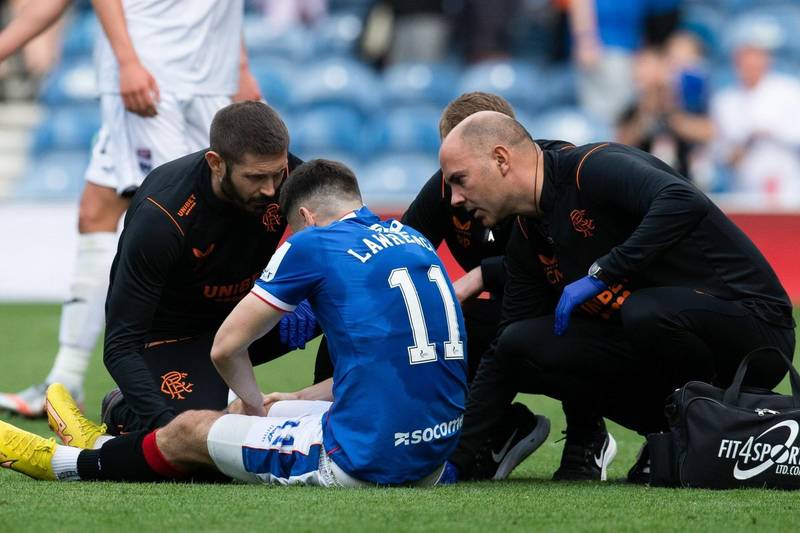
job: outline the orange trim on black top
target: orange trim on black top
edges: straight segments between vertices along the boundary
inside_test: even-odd
[[[178,229],[182,236],[186,236],[184,232],[173,216],[162,206],[160,204],[150,197],[145,198],[152,203],[164,212],[170,219]]]
[[[529,239],[528,233],[527,232],[522,222],[522,218],[519,216],[517,216],[517,222],[526,240]]]
[[[580,192],[580,182],[579,178],[581,169],[585,161],[590,155],[596,151],[609,145],[609,143],[605,143],[600,145],[599,145],[594,148],[587,153],[581,160],[579,164],[578,168],[576,172],[576,182],[577,188]]]

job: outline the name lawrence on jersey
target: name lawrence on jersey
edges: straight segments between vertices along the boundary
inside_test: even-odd
[[[369,228],[375,232],[366,238],[362,238],[365,247],[356,251],[351,248],[347,250],[348,254],[358,259],[362,264],[365,263],[381,251],[398,245],[413,244],[420,246],[430,251],[435,251],[430,242],[426,239],[416,235],[410,234],[403,229],[403,224],[397,221],[393,221],[388,229],[378,224],[373,225]]]

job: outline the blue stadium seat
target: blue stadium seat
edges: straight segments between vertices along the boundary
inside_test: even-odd
[[[353,12],[343,12],[338,14],[331,14],[316,24],[312,31],[316,36],[315,47],[316,45],[315,58],[322,58],[330,56],[351,56],[355,54],[358,41],[362,32],[363,22],[361,17]]]
[[[250,69],[258,83],[264,99],[272,106],[282,112],[289,108],[291,100],[292,83],[296,75],[296,69],[288,60],[279,58],[264,56],[256,56],[250,59]]]
[[[456,96],[459,71],[454,64],[432,64],[416,63],[400,63],[388,67],[383,74],[383,81],[386,103],[390,105],[428,103],[441,106],[445,105]]]
[[[575,107],[566,107],[550,111],[526,120],[530,122],[522,122],[529,130],[533,137],[554,140],[562,140],[578,145],[602,141],[610,141],[614,140],[614,134],[610,127],[602,121]]]
[[[330,58],[300,70],[292,88],[292,100],[294,108],[299,109],[330,105],[347,106],[357,110],[365,116],[378,110],[382,102],[381,86],[375,73],[368,67],[354,60],[342,58]]]
[[[436,155],[440,143],[438,125],[440,112],[438,107],[428,106],[402,106],[391,108],[387,113],[376,114],[365,130],[364,143],[364,149],[370,153],[390,152],[395,153],[420,152]]]
[[[34,155],[38,155],[53,150],[90,150],[91,142],[101,125],[100,111],[98,105],[83,105],[71,107],[58,107],[50,109],[35,131],[32,149]]]
[[[101,31],[99,23],[93,11],[79,11],[72,19],[65,29],[62,47],[62,53],[64,57],[74,58],[91,56],[96,38],[100,35]]]
[[[534,102],[532,106],[529,110],[539,111],[548,108],[564,106],[572,106],[577,105],[577,95],[576,74],[574,68],[570,65],[556,65],[548,68],[542,72],[543,83],[534,90],[531,91]]]
[[[78,60],[76,61],[63,61],[45,78],[40,91],[40,100],[50,106],[85,103],[93,101],[98,97],[94,67],[90,60]]]
[[[269,29],[260,15],[247,16],[244,21],[244,38],[248,51],[248,55],[251,60],[261,56],[275,58],[280,58],[300,63],[307,61],[314,57],[315,49],[315,34],[304,27],[299,27],[277,34]]]
[[[298,114],[287,120],[287,127],[290,127],[291,147],[300,154],[316,154],[333,151],[355,154],[359,153],[362,130],[362,118],[358,112],[348,107],[336,107],[332,106],[313,109]]]
[[[47,153],[31,161],[29,167],[13,193],[13,198],[23,200],[75,200],[79,197],[84,185],[84,175],[89,159],[89,153],[85,149],[76,151],[56,151]]]
[[[458,86],[458,94],[473,91],[483,91],[501,95],[506,99],[519,111],[529,110],[533,112],[541,105],[535,94],[542,86],[543,81],[539,72],[533,65],[514,61],[492,61],[477,64],[465,69]]]
[[[425,183],[439,168],[438,158],[428,154],[404,154],[402,155],[387,155],[374,159],[364,168],[360,181],[361,190],[366,204],[374,208],[383,208],[390,207],[404,211]]]

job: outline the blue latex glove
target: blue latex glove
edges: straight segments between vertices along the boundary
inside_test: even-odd
[[[459,474],[458,468],[453,464],[451,462],[447,461],[436,485],[446,485],[455,484],[458,482]]]
[[[555,316],[555,324],[554,331],[556,335],[560,336],[564,334],[569,325],[571,314],[574,308],[607,289],[606,284],[595,278],[590,276],[586,276],[565,286],[562,294],[557,306]]]
[[[304,348],[307,341],[311,340],[315,335],[317,323],[316,318],[307,300],[303,300],[292,313],[284,316],[279,323],[279,332],[281,342],[292,349]]]

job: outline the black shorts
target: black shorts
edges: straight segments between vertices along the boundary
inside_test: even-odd
[[[222,410],[227,406],[229,389],[227,385],[218,373],[211,360],[210,354],[216,332],[209,332],[194,337],[169,341],[150,342],[142,353],[155,384],[176,413],[199,409]],[[254,366],[266,363],[279,357],[291,350],[280,341],[279,330],[275,328],[250,346],[249,351],[251,360]],[[139,418],[123,400],[115,404],[112,410],[104,415],[104,422],[108,425],[110,433],[115,434],[144,428]]]

